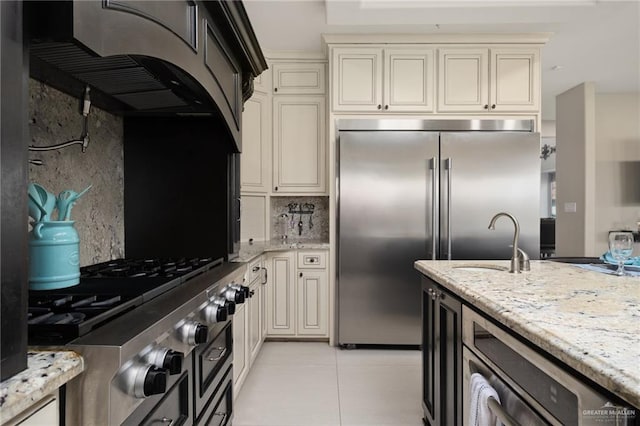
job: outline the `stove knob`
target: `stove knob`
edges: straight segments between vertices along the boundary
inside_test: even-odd
[[[144,379],[143,392],[145,397],[157,394],[163,394],[166,390],[168,372],[166,370],[154,367],[150,367]]]
[[[214,324],[219,322],[223,322],[227,320],[227,310],[224,306],[224,300],[222,305],[218,303],[214,302],[209,303],[203,310],[203,314],[206,322],[210,324]]]
[[[227,309],[228,315],[232,315],[235,314],[236,309],[236,305],[234,302],[230,301],[225,301],[225,305]]]
[[[166,353],[162,367],[168,371],[170,375],[180,374],[182,371],[182,367],[184,354],[181,352],[170,350]]]
[[[164,347],[156,347],[145,356],[145,360],[156,367],[168,370],[169,374],[172,375],[181,373],[182,369],[182,363],[184,356],[184,354],[180,352],[174,351]]]
[[[223,294],[226,299],[233,302],[237,304],[240,303],[244,303],[245,300],[244,293],[229,286],[225,289]]]
[[[124,372],[124,385],[127,393],[137,398],[144,398],[152,395],[164,393],[166,390],[168,371],[146,364],[134,364]]]
[[[250,293],[249,287],[236,284],[231,284],[230,287],[239,292],[242,292],[245,300],[249,298],[249,291]]]
[[[193,346],[206,342],[208,338],[208,327],[197,322],[193,321],[189,321],[182,325],[179,330],[180,337],[183,342]]]

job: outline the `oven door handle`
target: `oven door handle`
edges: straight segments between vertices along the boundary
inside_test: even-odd
[[[214,348],[205,356],[208,360],[209,361],[214,362],[218,361],[224,357],[226,355],[227,351],[227,347],[216,347],[218,348]],[[211,353],[216,350],[220,351],[220,352],[217,357],[213,357],[212,358]]]
[[[162,417],[161,419],[155,420],[151,422],[152,424],[157,423],[165,425],[163,424],[165,424],[168,426],[173,426],[174,422],[174,420],[166,417]]]
[[[487,399],[487,404],[489,409],[498,419],[504,426],[522,426],[518,422],[511,417],[504,409],[500,403],[494,398],[490,396]]]

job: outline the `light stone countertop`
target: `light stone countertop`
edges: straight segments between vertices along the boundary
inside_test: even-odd
[[[84,368],[84,362],[82,357],[73,351],[40,351],[30,350],[27,355],[27,369],[0,383],[0,424],[3,424],[41,399],[54,391],[81,373]]]
[[[415,268],[459,296],[464,300],[511,329],[542,349],[636,407],[640,407],[640,277],[621,277],[585,270],[573,265],[547,261],[531,261],[531,271],[520,274],[512,274],[505,271],[488,270],[484,271],[469,271],[455,269],[455,265],[494,264],[509,267],[509,261],[416,261]]]
[[[287,239],[285,240],[256,241],[252,243],[245,242],[240,244],[239,256],[231,261],[236,262],[248,262],[266,252],[298,250],[306,249],[313,250],[329,250],[329,243],[325,241],[312,239]]]

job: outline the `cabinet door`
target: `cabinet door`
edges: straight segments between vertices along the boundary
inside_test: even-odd
[[[491,69],[490,73],[491,95],[491,110],[500,111],[528,111],[537,112],[540,107],[540,74],[539,49],[511,48],[502,48],[500,49],[491,49]]]
[[[393,112],[433,112],[434,86],[434,54],[432,49],[407,50],[395,49],[386,49],[384,53],[384,109]]]
[[[249,298],[248,309],[248,327],[249,331],[248,336],[250,360],[250,364],[251,366],[259,352],[262,343],[261,322],[261,302],[260,298],[262,290],[262,286],[259,277],[250,286],[251,297]]]
[[[462,326],[461,312],[462,306],[460,301],[439,288],[436,292],[437,306],[437,327],[439,332],[438,355],[439,364],[438,368],[440,396],[439,398],[440,412],[438,424],[444,426],[462,426],[462,338],[461,334]]]
[[[261,280],[260,287],[261,285],[260,298],[259,296],[261,307],[260,313],[261,317],[261,340],[264,341],[266,336],[268,332],[268,320],[267,313],[270,311],[267,305],[268,293],[268,280],[269,266],[267,266],[267,262],[265,260],[264,265],[265,265],[262,271],[263,275],[262,274]]]
[[[274,107],[274,191],[278,193],[326,193],[326,183],[325,96],[276,96],[273,101]]]
[[[250,192],[267,193],[270,187],[271,125],[270,98],[267,94],[257,92],[245,103],[244,108],[242,124],[243,148],[241,156],[241,192]]]
[[[273,90],[274,94],[325,94],[325,63],[302,63],[277,63],[273,65]]]
[[[332,107],[334,111],[377,111],[382,109],[382,73],[383,69],[382,62],[382,48],[334,48],[332,56],[332,92],[333,96]]]
[[[323,337],[328,335],[328,286],[326,270],[303,270],[299,272],[297,291],[298,306],[297,315],[297,334],[300,336],[312,336]]]
[[[438,344],[436,325],[437,306],[435,297],[431,297],[437,287],[433,282],[427,279],[423,278],[422,283],[422,353],[423,375],[423,388],[422,403],[426,421],[432,426],[439,426],[436,421],[439,408],[436,402],[439,398],[439,394],[437,372],[436,368]]]
[[[40,426],[44,425],[51,426],[55,426],[59,425],[59,418],[60,416],[58,398],[58,390],[53,394],[47,395],[35,404],[7,423],[11,425],[26,426]]]
[[[268,231],[267,226],[269,215],[269,208],[266,195],[254,194],[242,194],[241,199],[241,208],[240,215],[241,227],[240,240],[244,242],[248,241],[252,239],[256,241],[263,241],[268,239],[267,234]]]
[[[248,357],[247,332],[248,323],[247,318],[248,312],[246,308],[246,304],[239,304],[233,318],[233,323],[232,327],[233,331],[233,368],[234,390],[234,394],[237,394],[248,371],[249,367]]]
[[[474,48],[466,49],[454,48],[439,49],[438,102],[438,110],[442,112],[477,112],[488,111],[489,106],[488,97],[489,82],[488,73],[488,49]]]
[[[269,262],[270,267],[268,281],[268,298],[267,302],[268,322],[268,335],[287,336],[295,336],[295,275],[294,252],[284,252],[272,255]]]

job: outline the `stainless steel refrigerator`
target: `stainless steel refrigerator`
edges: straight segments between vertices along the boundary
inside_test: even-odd
[[[337,282],[338,344],[420,345],[421,288],[419,274],[413,268],[413,261],[423,259],[511,259],[514,227],[509,220],[499,219],[495,231],[487,229],[493,214],[504,211],[515,215],[520,225],[520,247],[534,259],[539,258],[540,135],[534,132],[532,120],[340,120],[337,124],[337,207],[338,213]]]

